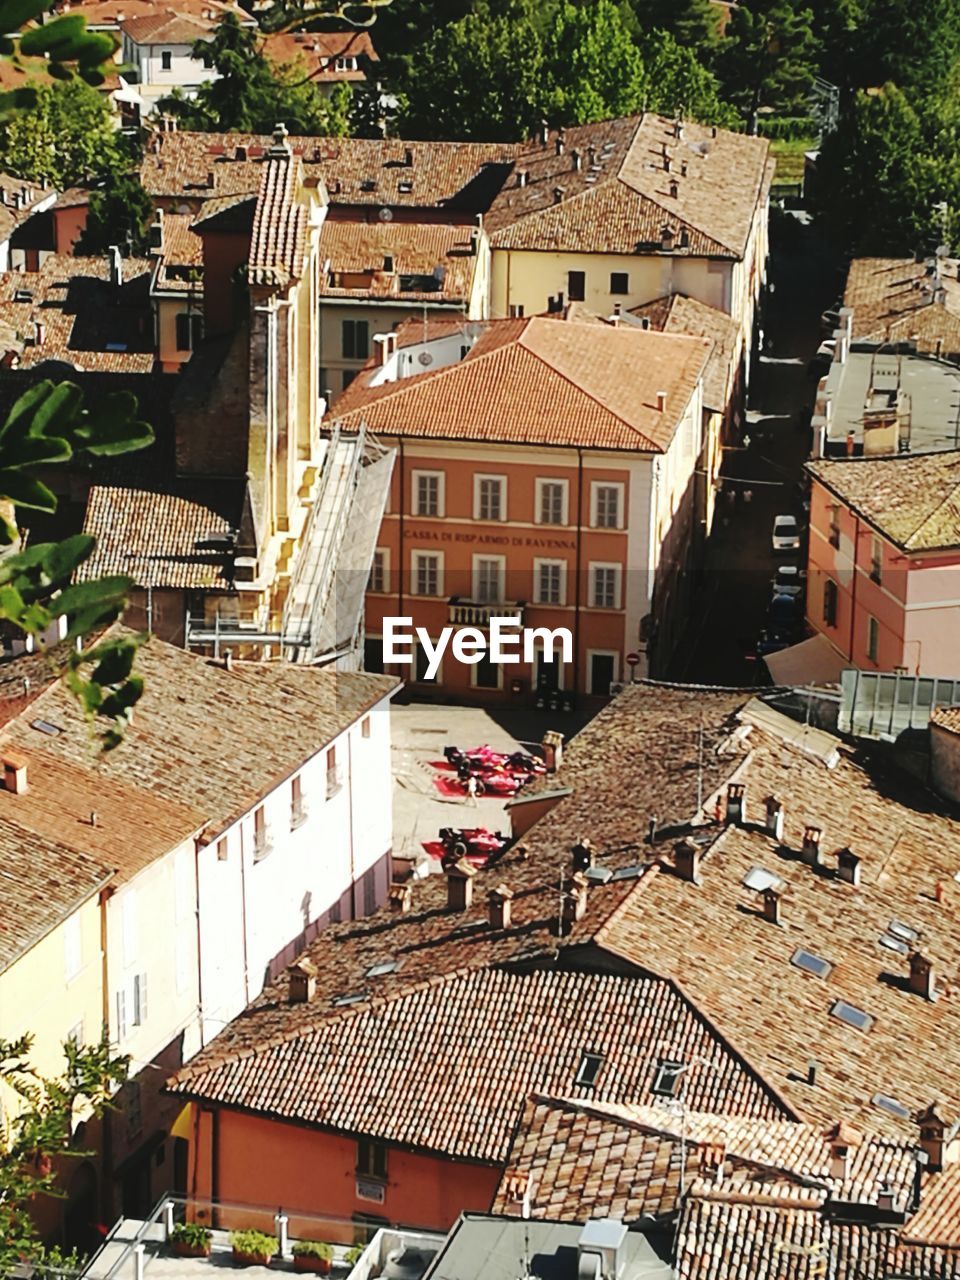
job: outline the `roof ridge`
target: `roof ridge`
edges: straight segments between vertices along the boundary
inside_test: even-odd
[[[911,548],[914,541],[920,534],[924,527],[931,523],[934,519],[960,492],[960,478],[957,478],[950,489],[927,515],[923,517],[904,541],[903,545],[907,548]]]

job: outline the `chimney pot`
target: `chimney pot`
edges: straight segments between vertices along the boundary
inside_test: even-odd
[[[578,872],[568,882],[562,901],[562,923],[567,928],[584,917],[586,913],[587,903],[587,883]]]
[[[784,810],[782,802],[775,796],[771,795],[765,799],[765,827],[768,833],[779,842],[783,841],[784,827]]]
[[[935,986],[935,973],[933,963],[930,959],[919,952],[913,952],[909,958],[910,970],[908,984],[911,992],[920,996],[929,1001],[933,1001],[936,997]]]
[[[583,838],[571,849],[573,866],[575,871],[584,871],[594,865],[594,852],[589,838]]]
[[[776,925],[781,925],[781,892],[773,887],[769,887],[763,891],[763,915],[765,920]]]
[[[545,147],[549,139],[549,126],[547,120],[542,120],[540,125],[539,134],[539,140],[541,145]]]
[[[528,181],[528,172],[524,169],[519,169],[517,172],[517,186],[522,188],[526,186]]]
[[[289,985],[289,1000],[290,1004],[301,1003],[309,1003],[315,998],[318,969],[309,959],[302,958],[288,967]]]
[[[805,826],[801,851],[802,860],[811,867],[816,868],[820,866],[820,849],[822,837],[822,829],[812,825]]]
[[[582,171],[582,156],[579,150],[575,149],[571,151],[572,161],[572,166],[575,171]]]
[[[667,392],[662,390],[657,392],[656,396],[657,406],[657,411],[662,414],[666,412],[667,402]]]
[[[558,204],[562,201],[565,189],[560,186],[556,186],[553,190],[554,203]]]
[[[947,1161],[947,1123],[939,1113],[940,1102],[936,1100],[915,1117],[920,1129],[920,1148],[926,1159],[926,1168],[931,1172],[941,1171]]]
[[[473,896],[473,880],[477,873],[475,868],[465,859],[461,859],[446,869],[447,883],[447,901],[448,909],[459,912],[464,912],[470,909]]]
[[[559,156],[564,154],[565,146],[565,140],[559,133],[555,141],[556,153]]]
[[[45,340],[46,330],[45,322],[37,321],[35,324],[35,345],[42,346]]]
[[[837,875],[839,879],[856,887],[860,886],[861,860],[848,846],[837,851]]]
[[[669,188],[670,196],[675,199],[679,196],[679,185],[676,181],[672,181]]]
[[[550,730],[545,732],[541,742],[544,754],[544,758],[548,772],[555,773],[559,771],[562,763],[562,758],[564,735],[558,731]]]
[[[807,1069],[807,1074],[806,1081],[808,1086],[815,1087],[817,1082],[818,1068],[818,1064],[817,1060],[812,1058],[808,1060]]]
[[[505,884],[501,884],[488,892],[488,910],[490,927],[494,929],[505,930],[510,928],[511,922],[513,892]]]
[[[27,775],[27,762],[26,758],[17,753],[10,752],[3,757],[3,781],[5,789],[14,794],[23,794],[28,790]]]
[[[700,847],[689,836],[674,845],[674,865],[678,876],[683,880],[696,884],[701,884],[701,879],[699,871],[700,857]]]
[[[412,905],[412,886],[409,882],[391,884],[389,891],[389,900],[391,912],[395,914],[408,914]]]
[[[726,812],[726,823],[740,825],[744,822],[745,800],[745,785],[740,783],[730,783],[727,789]]]

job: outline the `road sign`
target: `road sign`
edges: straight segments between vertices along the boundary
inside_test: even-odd
[[[632,668],[637,666],[641,662],[640,655],[635,652],[631,652],[626,655],[625,660],[626,664]]]

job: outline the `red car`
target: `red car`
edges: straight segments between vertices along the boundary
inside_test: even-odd
[[[493,833],[483,828],[464,829],[442,828],[439,833],[440,842],[443,847],[442,864],[446,866],[463,858],[475,865],[484,866],[491,856],[502,851],[508,843],[508,839],[499,832]]]

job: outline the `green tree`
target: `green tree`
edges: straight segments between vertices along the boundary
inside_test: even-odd
[[[90,195],[87,221],[80,247],[81,252],[87,254],[101,254],[112,244],[134,255],[142,255],[148,248],[148,229],[154,215],[153,202],[143,187],[137,174],[119,172],[109,176],[102,185]]]
[[[129,1058],[113,1057],[105,1040],[98,1045],[81,1047],[68,1040],[63,1046],[66,1067],[59,1077],[44,1077],[29,1063],[33,1037],[26,1035],[15,1041],[0,1040],[0,1086],[16,1095],[17,1105],[9,1109],[7,1122],[0,1126],[0,1275],[10,1275],[23,1259],[42,1259],[44,1255],[28,1207],[37,1195],[58,1195],[55,1159],[84,1155],[73,1144],[74,1123],[84,1114],[103,1112],[111,1096],[127,1077]]]
[[[293,65],[274,67],[263,54],[258,32],[241,26],[236,16],[229,12],[221,21],[212,40],[196,42],[193,55],[218,72],[217,78],[203,83],[192,100],[176,94],[161,102],[161,108],[177,115],[185,127],[202,131],[234,131],[269,134],[277,122],[283,122],[292,134],[342,134],[347,131],[351,96],[349,86],[340,86],[330,99],[325,98],[304,68]]]
[[[772,108],[788,114],[801,108],[813,80],[817,53],[810,10],[799,6],[792,0],[742,0],[734,10],[717,56],[717,69],[726,97],[739,108],[748,128],[755,132],[758,113],[761,108]]]
[[[701,56],[715,46],[719,38],[722,12],[711,0],[628,0],[640,32],[644,34],[659,30],[666,31],[682,44]]]
[[[39,85],[33,104],[0,122],[0,168],[30,181],[46,181],[61,189],[110,173],[120,165],[128,163],[122,139],[116,128],[109,104],[102,94],[78,78]]]
[[[610,0],[594,0],[589,6],[562,0],[552,17],[544,43],[544,60],[547,85],[544,101],[547,118],[558,123],[577,124],[632,114],[643,101],[645,81],[643,60],[626,27],[618,9]]]
[[[723,100],[716,76],[703,65],[692,48],[686,47],[667,33],[656,32],[642,40],[639,47],[644,69],[642,97],[642,105],[647,109],[670,115],[680,113],[696,121],[736,129],[741,124],[737,109]]]

